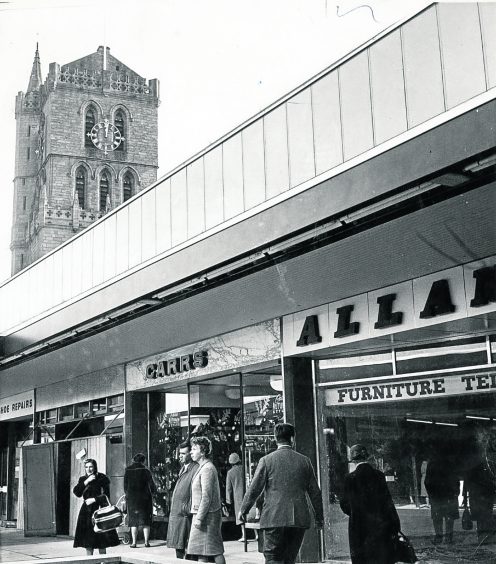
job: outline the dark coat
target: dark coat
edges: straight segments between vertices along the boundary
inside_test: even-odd
[[[191,525],[191,484],[192,480],[200,466],[195,462],[190,462],[186,470],[178,478],[172,497],[167,534],[167,547],[182,550],[187,548]]]
[[[431,507],[431,517],[434,519],[442,517],[457,519],[459,518],[458,503],[458,499],[460,484],[456,469],[452,462],[444,458],[434,458],[428,462],[425,480],[425,487],[429,496]]]
[[[152,508],[153,510],[152,496],[157,490],[150,471],[144,464],[138,463],[134,463],[125,469],[124,480],[124,490],[126,494],[126,500],[129,526],[151,526],[152,520]]]
[[[481,462],[469,470],[466,474],[464,484],[464,494],[468,491],[469,497],[471,515],[474,520],[487,519],[492,512],[494,502],[496,495],[496,483],[495,478],[486,464]]]
[[[107,505],[105,496],[109,497],[109,490],[110,482],[108,477],[104,474],[97,472],[95,480],[85,486],[84,483],[88,476],[86,475],[80,477],[77,484],[73,489],[73,493],[78,497],[82,497],[84,501],[89,498],[94,498],[98,501],[88,506],[85,502],[81,507],[78,517],[73,546],[91,549],[98,548],[104,548],[119,545],[119,539],[115,530],[104,532],[94,532],[92,521],[92,515],[94,511],[100,507]]]
[[[352,564],[391,564],[395,561],[392,552],[392,538],[400,529],[400,521],[383,473],[375,469],[367,463],[362,463],[345,478],[343,494],[340,500],[341,509],[349,516],[349,541]]]
[[[275,451],[261,458],[252,481],[244,497],[240,510],[243,514],[247,514],[262,492],[264,492],[264,500],[261,512],[260,523],[260,529],[270,528],[289,527],[309,528],[311,523],[310,513],[307,500],[307,495],[313,508],[317,522],[323,523],[323,510],[321,493],[310,460],[305,456],[296,452],[290,446],[282,446]]]
[[[226,479],[226,503],[230,504],[234,506],[234,513],[236,517],[236,524],[240,524],[238,517],[239,512],[243,498],[244,491],[243,484],[243,467],[240,463],[235,465],[227,472]]]

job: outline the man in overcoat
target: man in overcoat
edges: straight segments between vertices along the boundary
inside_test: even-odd
[[[176,557],[180,559],[196,559],[185,554],[190,533],[192,517],[190,512],[191,506],[191,483],[199,467],[197,463],[192,461],[190,453],[190,446],[189,442],[185,442],[180,445],[179,454],[179,459],[182,465],[176,485],[173,493],[169,518],[167,536],[167,547],[176,549]]]
[[[341,509],[349,516],[349,541],[352,564],[394,564],[393,547],[392,539],[400,530],[400,521],[383,473],[375,469],[367,462],[368,454],[364,446],[358,444],[351,447],[350,452],[350,461],[355,462],[357,466],[354,471],[347,475],[345,479],[343,495],[340,500]]]
[[[243,541],[245,540],[245,526],[239,519],[239,512],[244,493],[243,480],[243,468],[240,457],[237,453],[231,453],[229,457],[229,462],[231,465],[231,469],[227,472],[226,479],[226,503],[234,507],[234,514],[236,517],[236,524],[241,525],[242,531],[242,537],[238,540]]]
[[[316,527],[321,528],[323,521],[323,509],[321,492],[317,483],[311,461],[305,456],[294,451],[292,447],[295,431],[292,424],[280,423],[275,426],[274,436],[278,446],[277,450],[261,458],[252,481],[244,497],[239,514],[240,520],[245,521],[247,514],[260,495],[264,491],[264,499],[260,519],[260,526],[264,534],[264,553],[266,564],[294,564],[301,546],[305,532],[311,525],[311,517],[307,500],[307,495],[314,510]]]

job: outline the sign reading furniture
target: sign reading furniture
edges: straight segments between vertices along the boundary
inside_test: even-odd
[[[496,374],[489,374],[485,373],[476,375],[470,374],[416,379],[391,382],[374,382],[356,385],[344,385],[327,389],[325,393],[327,406],[359,404],[377,402],[409,400],[477,393],[496,390]]]
[[[392,334],[398,332],[496,311],[496,256],[457,267],[381,289],[356,296],[287,316],[283,318],[283,338],[284,355],[290,355],[335,346],[344,342],[352,342]]]

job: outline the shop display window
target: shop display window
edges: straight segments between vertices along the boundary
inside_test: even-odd
[[[495,559],[496,533],[496,424],[496,373],[467,371],[471,384],[451,395],[424,394],[412,399],[405,394],[398,399],[394,393],[382,398],[356,394],[353,401],[339,403],[341,396],[329,393],[329,377],[329,361],[319,361],[316,376],[318,386],[317,399],[318,434],[320,470],[325,512],[325,526],[324,530],[326,557],[349,562],[348,519],[339,506],[345,478],[357,466],[349,460],[350,447],[355,444],[364,444],[369,454],[368,462],[385,474],[386,482],[400,519],[403,532],[410,538],[421,561],[455,563],[472,561],[489,562]],[[396,362],[410,362],[409,373],[414,365],[420,367],[419,358],[424,357],[423,371],[436,370],[432,378],[442,377],[444,387],[449,391],[451,383],[460,380],[460,371],[450,372],[454,366],[480,365],[483,359],[487,360],[487,340],[471,339],[429,347],[414,347]],[[435,536],[433,516],[438,515],[439,502],[435,500],[439,494],[427,476],[435,476],[438,483],[450,485],[450,494],[445,494],[453,520],[453,537],[444,523],[442,541]],[[465,503],[472,512],[473,528],[467,531],[461,526]],[[355,386],[366,386],[369,375],[367,364],[363,363],[361,377]],[[352,390],[355,385],[347,380],[340,389]],[[370,389],[382,379],[371,377]],[[402,382],[386,378],[382,383]],[[403,382],[421,381],[409,378]],[[450,368],[441,373],[441,366]],[[429,375],[423,381],[430,382]]]
[[[260,458],[277,448],[272,434],[275,423],[283,420],[282,379],[279,366],[271,372],[264,373],[236,374],[192,383],[168,392],[153,392],[149,394],[150,467],[158,490],[154,500],[154,513],[157,520],[167,520],[173,491],[180,471],[178,453],[180,443],[194,436],[206,436],[211,440],[213,448],[212,460],[218,472],[223,508],[223,521],[235,521],[234,508],[226,504],[226,477],[230,467],[229,456],[234,453],[240,457],[243,465],[246,486],[250,483]],[[256,518],[254,510],[250,518]]]
[[[85,417],[86,417],[90,414],[89,402],[83,402],[75,405],[75,418],[79,419]]]
[[[74,419],[74,408],[73,404],[68,406],[64,406],[59,408],[59,421],[65,421]]]
[[[117,412],[122,410],[124,406],[124,397],[123,393],[118,395],[112,396],[107,399],[107,409],[109,413],[112,413]]]
[[[107,411],[107,398],[100,398],[102,399],[92,400],[91,403],[91,413],[93,416],[98,415],[105,414]]]

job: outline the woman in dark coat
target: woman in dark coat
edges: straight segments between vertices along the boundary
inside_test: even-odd
[[[97,462],[93,459],[87,459],[85,462],[85,475],[80,477],[77,484],[73,489],[73,493],[78,497],[82,497],[84,502],[80,510],[77,522],[73,547],[85,547],[87,555],[92,555],[95,548],[98,548],[100,554],[106,554],[106,547],[115,546],[119,545],[119,539],[115,530],[104,532],[94,532],[92,521],[92,516],[95,510],[106,505],[109,494],[110,481],[106,475],[97,471]]]
[[[145,543],[144,546],[149,548],[149,543],[150,529],[152,521],[152,496],[156,491],[156,487],[149,469],[144,465],[145,457],[143,453],[139,453],[134,456],[132,464],[126,468],[124,478],[124,488],[126,495],[127,508],[129,524],[131,528],[132,541],[131,548],[136,548],[137,542],[138,527],[142,525]]]

